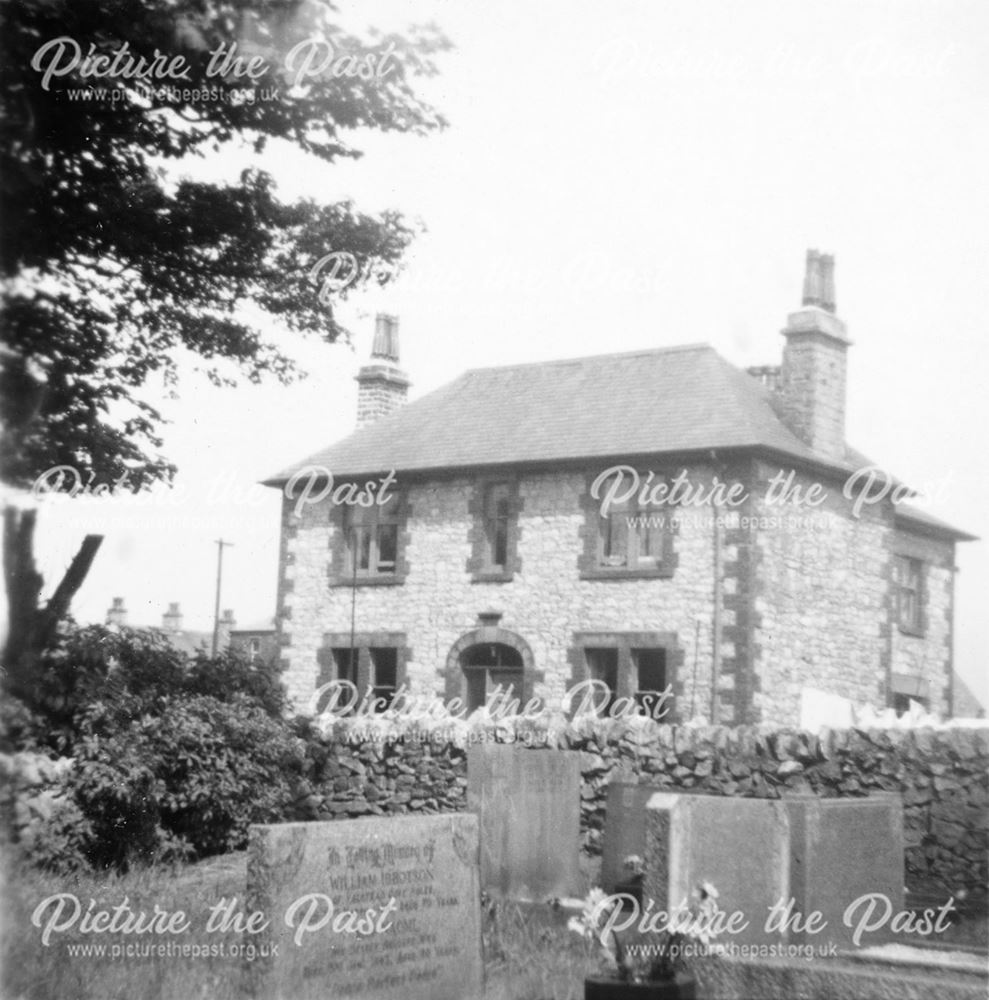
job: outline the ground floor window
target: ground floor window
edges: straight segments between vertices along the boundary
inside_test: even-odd
[[[669,723],[675,719],[675,704],[673,696],[674,667],[678,654],[675,634],[648,632],[638,633],[611,632],[607,633],[576,633],[570,657],[573,668],[573,683],[594,679],[605,686],[595,690],[593,707],[602,714],[611,713],[618,699],[630,699],[640,713]],[[583,698],[575,697],[570,703],[575,712]],[[599,696],[598,689],[605,693]]]
[[[919,704],[925,711],[929,711],[929,704],[927,698],[919,698],[901,694],[894,694],[893,699],[893,708],[897,717],[901,717],[907,714],[910,710],[911,704],[915,702]]]
[[[405,665],[409,657],[404,633],[355,633],[351,637],[351,633],[329,633],[324,638],[325,644],[319,655],[320,671],[317,687],[321,687],[332,681],[346,681],[353,685],[357,692],[353,711],[364,701],[371,712],[380,713],[388,709],[404,679]]]
[[[635,701],[644,714],[651,714],[653,710],[661,707],[661,698],[668,685],[666,658],[666,649],[663,647],[631,649],[631,658],[634,669]]]

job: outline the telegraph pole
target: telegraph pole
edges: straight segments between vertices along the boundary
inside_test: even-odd
[[[212,656],[216,658],[218,651],[219,625],[221,594],[223,548],[232,546],[233,543],[227,542],[221,538],[216,541],[218,548],[217,575],[215,603],[214,624],[212,644]]]

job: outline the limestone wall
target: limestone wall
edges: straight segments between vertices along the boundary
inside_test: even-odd
[[[583,850],[590,855],[600,854],[607,785],[617,778],[706,794],[772,798],[808,791],[823,796],[860,796],[882,791],[901,794],[904,802],[907,886],[916,887],[933,878],[954,894],[963,891],[985,902],[989,840],[989,729],[835,730],[821,735],[753,727],[674,727],[651,725],[635,730],[616,722],[559,730],[556,745],[581,753]],[[310,819],[460,810],[466,807],[466,753],[462,746],[411,737],[375,742],[350,742],[345,723],[333,738],[314,744],[314,762],[309,781],[299,794],[298,814]],[[519,753],[538,752],[540,741],[536,738],[518,743]]]
[[[800,690],[808,686],[864,703],[885,707],[889,654],[889,625],[891,610],[891,557],[892,509],[886,506],[864,506],[857,518],[838,488],[831,487],[820,506],[775,506],[760,495],[755,509],[764,518],[796,517],[796,526],[784,530],[772,525],[753,536],[753,669],[757,679],[751,720],[767,724],[792,724],[799,716]],[[815,481],[812,477],[796,476],[793,485],[806,491]],[[759,477],[765,481],[779,470],[764,466]]]
[[[894,673],[920,678],[930,693],[930,710],[945,716],[950,712],[953,543],[923,538],[896,526],[891,503],[864,505],[856,516],[839,483],[826,484],[826,501],[815,506],[767,502],[767,484],[780,468],[741,460],[736,467],[716,469],[722,482],[744,482],[751,497],[740,510],[717,512],[726,524],[716,531],[711,507],[657,508],[655,513],[677,516],[672,576],[646,579],[589,579],[582,569],[588,524],[588,483],[603,467],[519,475],[516,568],[510,580],[478,580],[471,572],[479,480],[460,476],[402,483],[406,507],[400,561],[405,571],[395,585],[346,585],[338,509],[328,499],[293,513],[294,502],[285,500],[279,602],[284,679],[294,702],[303,712],[321,680],[327,680],[326,635],[376,634],[403,635],[402,678],[414,691],[450,697],[459,671],[450,650],[490,610],[500,615],[499,627],[518,635],[532,653],[531,693],[554,703],[583,674],[576,633],[659,633],[672,638],[671,678],[678,701],[675,722],[698,716],[726,725],[798,723],[801,688],[812,687],[880,708],[889,705]],[[906,634],[896,626],[895,554],[913,554],[925,562],[923,634]],[[695,466],[688,470],[691,484],[708,482],[715,470]],[[817,480],[797,474],[791,485],[806,493]],[[715,655],[715,597],[721,638]]]
[[[286,686],[299,708],[304,710],[320,676],[318,652],[326,632],[349,633],[353,616],[355,632],[403,632],[409,651],[406,679],[414,691],[444,695],[448,654],[458,638],[477,627],[479,613],[493,609],[501,613],[500,627],[519,634],[532,650],[537,677],[532,691],[539,697],[557,701],[575,680],[572,653],[574,632],[660,632],[675,635],[682,660],[674,681],[682,706],[709,704],[712,652],[710,627],[696,631],[696,618],[710,619],[713,588],[713,544],[709,524],[698,518],[685,519],[673,543],[678,563],[672,579],[582,580],[578,565],[583,549],[587,476],[582,472],[523,476],[519,483],[518,555],[522,567],[510,582],[475,582],[466,568],[471,556],[471,483],[465,477],[410,486],[407,495],[409,505],[404,556],[409,572],[398,586],[328,586],[334,558],[330,500],[305,507],[297,519],[285,501],[283,579],[280,587]]]

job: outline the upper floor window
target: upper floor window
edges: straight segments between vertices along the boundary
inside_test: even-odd
[[[583,552],[578,562],[581,575],[587,578],[669,577],[673,575],[676,563],[673,540],[676,508],[660,505],[636,505],[634,499],[622,502],[612,501],[606,505],[592,496],[590,482],[582,503],[585,511]]]
[[[504,572],[508,562],[508,541],[510,514],[509,487],[507,483],[496,483],[489,486],[485,492],[484,505],[485,535],[485,550],[486,560],[489,567]]]
[[[357,575],[370,575],[393,574],[396,568],[398,532],[397,505],[390,501],[383,506],[359,507],[348,508],[347,515],[349,531],[350,570]]]
[[[520,566],[517,554],[518,515],[519,507],[517,483],[510,481],[482,481],[475,486],[469,508],[474,518],[471,532],[472,550],[467,567],[475,581],[509,581]]]
[[[370,506],[337,506],[332,508],[331,517],[338,527],[333,544],[333,556],[330,585],[341,586],[357,583],[400,583],[409,570],[403,556],[405,507],[401,497],[393,493],[384,503]]]
[[[666,535],[665,528],[669,515],[655,508],[641,508],[630,504],[612,505],[606,517],[599,517],[599,540],[598,563],[601,568],[639,569],[654,570],[661,566],[665,555]]]
[[[906,632],[922,633],[922,599],[923,563],[919,559],[898,554],[895,567],[897,596],[897,615],[899,627]]]

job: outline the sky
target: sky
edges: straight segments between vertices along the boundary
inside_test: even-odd
[[[389,27],[433,20],[456,45],[422,89],[451,121],[446,132],[428,137],[360,137],[363,159],[328,167],[282,147],[259,157],[239,151],[188,166],[194,176],[223,178],[256,161],[276,176],[285,197],[353,198],[361,210],[396,208],[425,225],[395,286],[359,294],[338,311],[355,333],[353,345],[291,345],[310,378],[300,384],[217,389],[187,370],[175,401],[166,401],[165,451],[180,469],[173,493],[145,500],[45,502],[39,515],[38,564],[53,587],[85,531],[104,531],[106,541],[74,606],[80,621],[101,621],[114,596],[124,597],[132,624],[158,624],[168,602],[181,602],[187,628],[212,628],[218,538],[226,539],[222,601],[244,626],[270,620],[275,609],[280,496],[257,481],[351,431],[356,407],[355,373],[368,354],[376,311],[400,316],[403,364],[413,380],[413,399],[471,368],[706,341],[736,365],[779,364],[785,315],[799,307],[805,251],[812,247],[836,254],[837,311],[850,328],[847,441],[932,497],[926,509],[973,534],[989,538],[989,471],[981,438],[989,421],[985,304],[989,266],[989,6],[982,2],[735,2],[452,0],[344,4],[347,17]],[[959,545],[955,653],[959,673],[989,703],[986,543]]]

